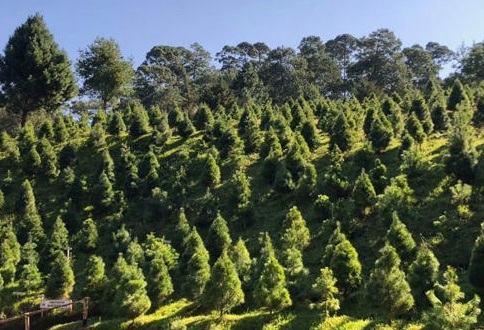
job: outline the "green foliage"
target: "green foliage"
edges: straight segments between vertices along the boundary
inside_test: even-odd
[[[405,274],[400,267],[400,259],[395,249],[390,244],[386,244],[379,252],[379,257],[376,261],[373,269],[372,269],[368,283],[368,295],[374,305],[387,316],[389,320],[393,320],[394,317],[408,312],[414,306],[414,299],[411,293],[411,289],[405,278]]]
[[[112,300],[110,303],[113,313],[118,316],[127,317],[133,319],[138,316],[144,314],[151,306],[151,302],[147,294],[146,288],[147,284],[140,268],[135,264],[128,264],[121,254],[113,267],[112,289],[114,293]]]
[[[351,149],[356,141],[356,135],[348,123],[346,116],[341,112],[336,119],[334,125],[331,130],[330,135],[330,146],[336,146],[343,152]]]
[[[193,299],[199,298],[205,290],[205,287],[210,278],[209,254],[204,245],[202,240],[195,227],[194,226],[184,243],[184,250],[181,258],[186,262],[182,267],[183,274],[185,275],[185,280],[182,286],[183,290],[187,296]]]
[[[480,289],[484,288],[484,228],[484,224],[481,224],[481,230],[480,235],[476,238],[470,259],[468,270],[469,282],[475,287]]]
[[[80,56],[76,64],[76,71],[82,79],[82,87],[81,92],[92,97],[98,98],[102,103],[103,109],[107,109],[108,105],[116,103],[120,97],[127,95],[129,92],[130,83],[134,73],[130,62],[124,59],[120,51],[118,44],[112,39],[98,38],[85,49],[80,52]]]
[[[416,244],[410,232],[404,223],[400,219],[396,210],[392,214],[392,222],[387,232],[386,237],[387,242],[397,251],[399,256],[404,262],[409,263],[413,259],[416,246]]]
[[[453,112],[457,111],[457,107],[462,101],[467,102],[469,101],[463,85],[459,79],[455,79],[453,83],[452,88],[447,100],[447,109]]]
[[[228,312],[240,304],[244,303],[244,293],[242,290],[242,285],[237,273],[236,267],[228,255],[226,249],[224,251],[212,267],[211,276],[209,282],[207,283],[206,290],[202,298],[202,304],[207,307],[218,310],[220,315],[221,316]]]
[[[149,122],[149,118],[147,113],[143,106],[139,104],[135,104],[132,108],[131,115],[131,123],[129,129],[130,135],[134,138],[138,138],[146,134],[150,131]]]
[[[77,281],[81,282],[82,287],[80,291],[81,295],[90,298],[90,307],[96,309],[101,308],[102,299],[104,291],[106,288],[107,282],[106,267],[102,257],[95,255],[91,255],[88,259],[85,266],[84,271],[80,274],[81,276],[76,277],[76,283]]]
[[[337,281],[333,274],[332,269],[325,267],[320,269],[320,275],[316,279],[313,285],[312,284],[312,289],[317,296],[317,300],[309,306],[316,308],[324,311],[325,318],[329,317],[333,313],[337,312],[340,308],[340,302],[338,298],[339,291],[336,285]]]
[[[430,111],[423,97],[419,93],[412,101],[410,111],[416,115],[422,125],[424,131],[427,135],[431,133],[434,125],[432,121]]]
[[[17,230],[19,234],[18,237],[20,243],[25,243],[29,234],[34,242],[37,243],[41,242],[45,238],[45,234],[41,217],[38,211],[34,194],[31,184],[29,180],[25,180],[22,184],[21,196],[18,205],[20,213],[20,217]]]
[[[65,102],[77,94],[77,88],[66,52],[60,50],[52,35],[46,26],[43,18],[39,13],[28,18],[25,23],[18,27],[8,40],[4,53],[1,57],[0,76],[0,81],[7,108],[14,113],[20,113],[22,126],[26,124],[28,113],[43,110],[51,112],[55,111]]]
[[[61,217],[62,216],[57,216],[54,222],[49,242],[49,253],[53,256],[55,256],[57,252],[62,252],[69,247],[69,234],[64,222]]]
[[[253,262],[247,249],[245,242],[242,238],[239,238],[236,244],[232,246],[229,252],[230,259],[232,260],[235,266],[240,279],[245,284],[249,282],[251,278],[252,270],[253,266]]]
[[[72,292],[75,283],[74,274],[68,259],[64,254],[63,251],[57,251],[54,259],[50,266],[49,276],[46,283],[46,289],[45,293],[48,298],[54,299],[58,299],[65,298],[69,297]]]
[[[372,183],[368,175],[362,167],[361,172],[354,185],[352,195],[353,199],[361,214],[366,215],[370,212],[369,208],[375,203],[376,199],[376,193]]]
[[[221,255],[223,251],[228,249],[232,243],[228,226],[226,221],[219,212],[218,212],[216,217],[210,226],[207,238],[207,247],[209,251],[212,260],[217,260]]]
[[[408,281],[412,289],[412,293],[414,297],[416,305],[419,309],[428,307],[429,303],[426,294],[427,291],[432,289],[436,283],[439,272],[439,262],[433,253],[427,245],[423,244],[418,247],[416,257],[409,267],[407,273],[408,277]]]
[[[214,117],[211,109],[206,104],[202,104],[197,110],[195,114],[193,119],[193,123],[198,130],[202,130],[205,129],[209,132],[213,126],[214,122]]]
[[[342,241],[334,246],[331,258],[329,262],[329,268],[333,270],[335,276],[339,284],[338,287],[345,296],[359,287],[361,283],[361,274],[362,268],[359,260],[358,259],[358,253],[349,240],[343,237]],[[336,238],[331,241],[336,241]]]
[[[369,137],[368,137],[371,142],[372,146],[374,147],[376,152],[381,152],[388,147],[393,136],[392,126],[389,124],[387,120],[383,120],[379,118],[377,118],[372,121],[370,132],[369,130]]]
[[[267,308],[272,312],[276,310],[279,310],[292,305],[292,301],[286,286],[286,280],[283,268],[279,263],[273,251],[268,250],[268,255],[264,264],[254,292],[254,297],[259,306]]]
[[[207,155],[207,156],[204,170],[200,179],[202,184],[209,186],[209,187],[213,187],[219,184],[221,179],[220,169],[214,157],[210,154]]]
[[[476,294],[470,301],[462,302],[465,296],[457,283],[458,277],[454,268],[448,266],[443,275],[444,280],[444,284],[438,283],[433,290],[428,291],[427,295],[432,305],[432,309],[424,313],[423,322],[431,329],[449,330],[454,329],[469,329],[478,321],[478,317],[481,311],[479,307],[480,299]]]

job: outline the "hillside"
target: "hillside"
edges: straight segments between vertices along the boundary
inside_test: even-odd
[[[265,306],[277,311],[279,305],[266,305],[253,296],[265,259],[274,256],[284,267],[284,287],[288,287],[293,307],[317,321],[321,312],[307,308],[322,297],[312,287],[323,266],[332,267],[337,279],[339,314],[365,319],[379,315],[384,323],[388,312],[383,305],[365,303],[375,264],[386,241],[395,246],[398,269],[409,274],[418,251],[425,249],[434,253],[442,273],[448,265],[457,268],[462,287],[469,294],[480,291],[469,286],[466,272],[482,218],[482,175],[477,157],[483,143],[478,126],[469,121],[481,111],[466,99],[454,110],[447,109],[451,125],[439,129],[437,120],[425,122],[421,116],[419,130],[412,132],[412,118],[417,116],[419,104],[427,113],[427,121],[437,116],[420,94],[408,94],[398,101],[392,98],[337,101],[326,99],[298,99],[280,106],[250,104],[244,108],[214,109],[202,105],[190,116],[176,108],[168,112],[152,109],[147,111],[137,102],[131,101],[108,113],[99,110],[92,120],[62,115],[46,120],[36,129],[29,123],[14,137],[2,132],[0,183],[4,199],[2,206],[2,261],[3,292],[0,304],[6,316],[18,314],[29,305],[29,297],[14,303],[11,291],[27,291],[33,296],[45,290],[48,296],[92,297],[92,311],[96,314],[111,316],[143,312],[150,314],[159,307],[185,297],[193,302],[186,315],[202,315],[212,309],[204,303],[203,287],[209,283],[210,269],[224,248],[229,250],[241,278],[246,303],[233,310],[235,314],[252,311],[256,320],[277,320],[258,309]],[[354,248],[361,268],[350,282],[345,267],[328,257],[338,240],[335,230]],[[126,273],[141,280],[140,290],[130,294],[141,294],[150,302],[140,307],[118,305],[130,296],[119,297],[111,290],[129,290],[120,286]],[[420,312],[429,304],[414,294],[415,308],[397,310],[395,316],[418,320]],[[252,259],[244,261],[234,243],[243,239]],[[456,150],[459,128],[468,132],[460,143],[468,149]],[[276,252],[268,253],[263,232],[269,234]],[[37,283],[27,268],[35,265],[39,273]],[[193,256],[199,252],[211,259],[194,261]],[[374,132],[385,122],[387,136]],[[72,259],[63,258],[67,246],[72,247]],[[471,167],[465,168],[464,157],[472,158]],[[203,241],[196,241],[194,232],[199,233]],[[409,235],[413,245],[401,239]],[[163,266],[154,267],[159,257]],[[308,230],[309,237],[300,236]],[[64,267],[73,269],[65,274]]]

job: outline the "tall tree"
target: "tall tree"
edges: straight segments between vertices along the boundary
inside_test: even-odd
[[[439,272],[439,262],[433,253],[427,245],[424,244],[418,247],[416,258],[410,265],[407,274],[409,283],[412,289],[412,293],[414,297],[417,308],[421,309],[422,308],[428,307],[429,303],[426,294],[427,291],[432,289],[436,283]]]
[[[71,65],[65,52],[61,50],[45,24],[44,20],[40,13],[29,17],[25,23],[18,27],[8,41],[4,51],[4,55],[0,57],[0,87],[4,95],[7,109],[15,113],[20,113],[22,126],[26,123],[28,114],[35,111],[44,110],[51,112],[73,97],[77,92],[77,87],[74,76],[71,70]]]
[[[476,238],[472,252],[468,269],[469,281],[473,286],[480,290],[484,289],[484,222],[481,225],[481,230],[480,235]]]
[[[368,293],[370,298],[377,308],[381,311],[391,320],[395,317],[409,311],[414,306],[414,299],[411,293],[411,289],[405,277],[405,273],[400,268],[400,259],[395,249],[390,244],[386,244],[379,252],[380,256],[376,261],[374,267],[371,272],[368,284]]]
[[[320,274],[312,286],[313,291],[318,295],[317,302],[311,304],[311,307],[315,307],[324,311],[325,317],[329,317],[332,312],[337,312],[340,308],[340,303],[338,297],[339,291],[336,285],[337,281],[333,274],[332,269],[325,267],[320,270]]]
[[[223,251],[228,249],[232,243],[228,226],[226,221],[218,211],[216,218],[213,221],[209,229],[207,240],[207,247],[209,251],[212,260],[217,260],[221,255]]]
[[[19,203],[20,211],[23,213],[18,223],[18,232],[22,234],[19,235],[19,241],[24,244],[27,240],[28,234],[31,234],[32,240],[36,243],[41,242],[45,237],[45,233],[43,227],[42,220],[37,208],[36,201],[32,186],[29,180],[26,179],[22,185],[22,194]]]
[[[46,296],[50,298],[65,298],[69,297],[72,292],[75,283],[74,274],[68,258],[64,255],[63,251],[56,252],[54,261],[51,263],[50,272],[46,285]]]
[[[392,214],[392,222],[390,227],[387,232],[386,237],[387,241],[395,248],[402,260],[408,263],[412,260],[415,252],[416,244],[410,232],[407,228],[405,224],[401,221],[396,210]]]
[[[129,94],[130,84],[134,74],[131,62],[123,58],[119,46],[114,39],[98,38],[85,49],[80,52],[80,56],[76,64],[76,70],[83,81],[82,85],[81,92],[92,97],[98,98],[105,110],[111,105],[115,104],[121,97]]]
[[[226,250],[225,250],[217,260],[212,268],[211,277],[207,285],[205,293],[203,296],[203,305],[213,308],[219,311],[220,317],[235,307],[243,303],[245,298],[242,289],[242,285],[237,273],[236,267],[228,255]]]

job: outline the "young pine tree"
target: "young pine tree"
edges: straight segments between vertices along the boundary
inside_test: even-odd
[[[361,265],[358,259],[358,253],[349,240],[344,237],[342,241],[334,246],[331,259],[329,263],[329,268],[333,270],[335,276],[339,284],[338,288],[342,291],[343,296],[347,296],[351,292],[358,288],[361,283]]]
[[[26,243],[28,234],[31,234],[33,242],[38,243],[42,241],[45,237],[42,221],[36,205],[36,201],[33,190],[29,180],[26,179],[22,184],[21,191],[21,196],[18,205],[21,213],[17,228],[19,243]]]
[[[438,283],[433,290],[427,291],[427,296],[431,303],[432,309],[424,313],[423,318],[423,322],[429,329],[442,330],[449,330],[460,329],[465,330],[469,329],[478,322],[478,317],[481,311],[479,307],[480,300],[479,296],[474,295],[473,299],[466,302],[461,302],[465,297],[458,284],[458,277],[454,268],[448,266],[443,275],[445,283],[443,284]]]
[[[209,251],[212,260],[216,260],[219,258],[223,251],[228,249],[232,243],[228,226],[226,221],[218,211],[216,218],[213,221],[209,229],[207,240],[207,247]]]
[[[75,283],[74,274],[71,266],[68,259],[64,254],[62,250],[55,253],[55,257],[50,267],[50,273],[46,285],[46,289],[45,293],[47,297],[57,299],[68,298],[72,292]]]
[[[274,253],[269,253],[267,260],[263,266],[263,268],[254,291],[254,297],[257,303],[261,307],[268,308],[271,313],[274,311],[279,310],[292,305],[292,301],[290,297],[289,292],[286,287],[286,280],[283,267],[279,263]]]
[[[401,221],[396,210],[392,214],[392,221],[391,225],[386,234],[386,239],[391,246],[395,248],[402,260],[408,264],[414,257],[415,247],[416,249],[416,244],[410,232],[407,228],[405,224]]]
[[[220,182],[221,178],[220,169],[214,157],[210,154],[208,154],[207,157],[203,172],[200,179],[201,183],[209,187],[213,187],[217,186]]]
[[[220,317],[221,317],[235,307],[243,303],[244,303],[244,293],[242,289],[242,284],[238,276],[236,267],[228,255],[227,250],[224,250],[213,266],[210,279],[206,286],[206,290],[203,296],[203,304],[209,308],[218,310]]]
[[[429,307],[429,303],[426,294],[427,291],[432,289],[436,283],[439,272],[439,262],[429,247],[425,245],[422,245],[418,247],[415,260],[409,266],[407,274],[409,283],[412,289],[412,293],[415,300],[416,307],[420,310]]]
[[[411,293],[411,289],[405,277],[405,273],[400,268],[400,259],[395,249],[391,245],[387,244],[379,251],[380,256],[376,261],[370,275],[367,288],[369,297],[378,310],[379,310],[391,320],[396,316],[402,315],[410,310],[414,304],[414,299]]]
[[[481,291],[484,289],[484,222],[481,225],[481,231],[479,235],[475,241],[471,256],[469,265],[468,270],[469,282],[477,289]]]
[[[205,290],[205,287],[210,278],[210,267],[209,262],[210,256],[204,245],[202,240],[195,227],[191,229],[189,236],[186,239],[184,246],[184,250],[182,257],[185,263],[182,267],[182,272],[185,276],[185,280],[182,286],[182,289],[189,298],[196,299],[200,297]]]
[[[371,211],[371,209],[374,205],[376,201],[376,193],[372,183],[368,175],[362,167],[361,172],[355,183],[353,190],[352,196],[360,214],[364,215],[368,215]]]
[[[312,287],[313,292],[317,295],[317,300],[309,306],[312,308],[316,308],[323,311],[325,318],[329,317],[333,313],[337,312],[340,308],[340,302],[338,298],[339,291],[336,285],[337,281],[331,269],[327,267],[325,267],[320,270],[320,275],[316,279]]]
[[[251,258],[248,250],[246,246],[245,241],[241,238],[239,238],[236,244],[232,246],[230,250],[229,255],[235,266],[238,274],[243,284],[248,284],[251,279],[253,264],[253,262]]]

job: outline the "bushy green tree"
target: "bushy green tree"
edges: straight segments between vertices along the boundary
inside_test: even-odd
[[[303,217],[297,206],[293,206],[288,212],[283,222],[284,233],[282,237],[283,246],[287,248],[293,246],[301,251],[309,245],[311,239],[309,230]]]
[[[131,122],[129,128],[130,135],[134,138],[138,138],[146,134],[150,131],[149,122],[149,118],[148,114],[143,106],[139,104],[135,104],[132,108],[131,115]]]
[[[426,136],[424,129],[420,121],[414,112],[412,112],[410,116],[408,118],[406,124],[406,129],[407,131],[418,144],[422,144],[425,140]]]
[[[39,155],[42,160],[41,164],[42,172],[45,175],[50,178],[54,178],[58,177],[60,170],[59,172],[58,166],[57,155],[54,149],[47,138],[41,138],[39,145]]]
[[[229,252],[229,255],[235,266],[238,274],[243,284],[247,284],[250,281],[252,273],[253,263],[248,250],[246,246],[245,241],[241,238],[239,238],[236,244],[232,246]]]
[[[243,290],[242,289],[242,284],[237,273],[237,270],[235,265],[228,255],[227,250],[224,250],[213,266],[210,279],[206,286],[206,290],[202,298],[202,304],[212,309],[218,310],[220,316],[222,316],[237,306],[243,303],[245,299]]]
[[[220,169],[214,157],[210,154],[208,154],[206,158],[206,160],[203,172],[201,178],[201,183],[208,186],[213,187],[219,184],[221,179]]]
[[[449,154],[445,161],[445,168],[447,173],[453,174],[459,179],[466,183],[469,183],[473,181],[475,174],[475,169],[477,162],[478,154],[473,143],[474,133],[473,127],[471,123],[472,115],[471,110],[467,102],[458,105],[457,110],[454,114],[454,118],[452,130],[448,142]]]
[[[333,313],[337,312],[340,308],[340,302],[338,298],[339,291],[336,285],[337,281],[331,269],[326,267],[320,269],[320,275],[316,279],[312,287],[313,292],[317,295],[317,300],[313,303],[311,303],[310,307],[319,309],[323,311],[325,318],[329,317]]]
[[[416,257],[414,261],[410,265],[407,273],[408,281],[412,289],[412,293],[414,297],[416,305],[419,309],[427,308],[429,304],[426,294],[427,291],[432,289],[436,283],[439,272],[439,262],[433,253],[427,245],[423,244],[418,247]]]
[[[286,287],[286,280],[283,267],[279,263],[274,253],[269,252],[268,256],[264,264],[259,278],[258,278],[254,293],[254,297],[258,305],[269,309],[271,313],[276,310],[279,310],[292,305],[292,301],[290,297],[289,292]]]
[[[19,202],[20,220],[17,222],[18,226],[17,230],[19,242],[24,244],[27,240],[28,233],[31,235],[33,242],[38,243],[42,241],[45,237],[42,220],[37,208],[36,201],[32,186],[29,180],[26,179],[22,184],[21,190],[21,194]]]
[[[376,261],[369,278],[368,285],[368,295],[375,307],[382,312],[391,320],[396,316],[401,315],[409,311],[414,306],[414,299],[411,293],[411,289],[406,279],[405,274],[400,267],[400,259],[395,249],[390,244],[386,244],[379,252],[379,257]]]
[[[95,255],[90,255],[85,265],[84,270],[81,274],[82,278],[78,280],[82,282],[82,287],[80,291],[81,295],[90,298],[90,307],[97,311],[99,309],[103,309],[102,304],[102,298],[107,285],[106,267],[102,257]]]
[[[344,296],[345,296],[359,287],[361,283],[361,273],[362,269],[361,264],[358,259],[358,253],[351,243],[346,237],[341,237],[342,241],[334,246],[329,264],[329,268],[333,270],[335,276],[339,284],[338,287]]]
[[[476,294],[472,299],[466,302],[461,302],[465,297],[458,284],[458,277],[455,269],[449,266],[443,275],[444,280],[444,284],[437,283],[433,290],[427,291],[427,295],[431,303],[432,309],[424,313],[423,320],[427,327],[431,329],[447,330],[462,329],[464,330],[469,329],[478,322],[478,317],[481,311],[479,307],[480,299]]]
[[[453,113],[457,110],[457,106],[462,102],[467,102],[469,101],[468,96],[462,83],[459,79],[455,79],[452,86],[451,91],[448,97],[447,102],[447,109]]]
[[[49,243],[48,242],[49,248],[49,252],[51,256],[55,256],[57,252],[61,252],[65,250],[69,247],[69,233],[65,225],[65,224],[60,215],[59,214],[54,222],[51,233]]]
[[[344,113],[340,113],[335,120],[333,127],[331,128],[330,137],[330,146],[335,147],[333,146],[338,146],[339,149],[344,152],[350,150],[353,146],[356,141],[356,135],[354,131],[350,126]]]
[[[16,235],[11,224],[11,223],[0,226],[0,275],[3,279],[6,284],[8,284],[14,281],[17,267],[21,259],[21,246],[17,239]]]
[[[0,81],[7,109],[12,112],[21,114],[21,125],[25,125],[29,113],[41,110],[52,112],[56,110],[65,102],[77,94],[77,87],[74,76],[71,70],[71,65],[65,52],[60,49],[46,25],[43,18],[39,13],[27,18],[25,23],[18,27],[10,37],[5,48],[4,54],[0,58]]]
[[[216,260],[219,258],[223,251],[228,249],[232,243],[228,226],[226,221],[219,212],[218,212],[216,217],[210,226],[207,238],[207,247],[210,253],[211,260]]]
[[[209,106],[205,104],[201,104],[199,108],[197,110],[195,114],[193,119],[193,123],[198,130],[202,130],[204,129],[208,131],[210,131],[213,126],[214,122],[214,117],[212,111]]]
[[[474,287],[480,290],[484,289],[484,222],[481,226],[481,231],[478,237],[476,238],[472,252],[468,269],[469,281]]]
[[[45,293],[48,298],[60,299],[63,298],[68,298],[72,292],[74,286],[75,280],[73,271],[68,258],[64,255],[63,251],[56,251],[54,259],[50,266],[49,276],[46,283],[46,289]]]
[[[82,226],[79,232],[74,235],[74,241],[76,245],[75,248],[87,254],[94,252],[99,242],[98,243],[99,238],[98,231],[96,223],[92,218],[87,218],[82,222]]]
[[[388,147],[393,137],[393,131],[390,123],[386,119],[384,120],[379,117],[373,120],[368,136],[369,139],[376,152],[381,152]]]
[[[182,264],[182,272],[185,276],[185,280],[182,286],[182,289],[187,296],[193,299],[199,298],[205,290],[205,287],[210,278],[210,268],[209,261],[210,257],[196,228],[194,226],[190,232],[184,243],[184,250],[182,256],[182,258],[185,264]]]
[[[116,104],[120,97],[128,95],[130,91],[130,85],[134,72],[130,61],[125,60],[122,55],[118,45],[114,39],[107,39],[98,37],[85,49],[80,52],[80,56],[76,64],[76,71],[82,79],[82,85],[81,92],[89,96],[97,98],[101,103],[104,110],[110,105]]]
[[[366,171],[362,168],[361,172],[354,185],[352,196],[356,206],[357,206],[358,210],[362,215],[366,215],[370,213],[372,208],[376,201],[376,193],[372,183]]]
[[[107,129],[109,133],[115,136],[118,136],[126,132],[127,128],[121,112],[120,111],[116,111],[111,114],[109,118],[108,129]]]
[[[431,118],[431,114],[429,109],[425,101],[425,100],[421,94],[417,94],[412,100],[410,110],[413,114],[414,112],[421,123],[425,133],[428,135],[433,131],[434,125]]]
[[[395,248],[402,260],[408,264],[412,259],[413,259],[416,247],[416,244],[410,232],[406,226],[400,219],[396,210],[392,214],[392,222],[388,230],[386,235],[386,239],[391,246]]]
[[[120,255],[113,267],[113,272],[111,280],[112,301],[109,301],[113,313],[118,316],[127,317],[132,319],[148,311],[151,306],[151,302],[148,296],[146,289],[147,284],[140,268],[135,264],[128,264],[122,255]]]

